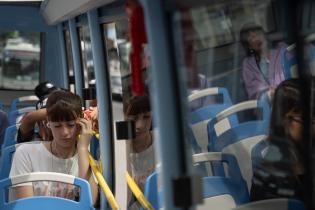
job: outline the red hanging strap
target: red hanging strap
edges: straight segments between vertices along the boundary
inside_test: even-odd
[[[128,0],[125,7],[129,20],[129,34],[131,42],[131,50],[130,57],[131,65],[132,85],[132,89],[133,95],[139,96],[144,94],[144,85],[142,71],[142,62],[144,53],[143,50],[143,44],[147,43],[144,21],[144,16],[142,8],[138,3],[133,0]]]

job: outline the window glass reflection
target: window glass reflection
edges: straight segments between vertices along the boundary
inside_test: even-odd
[[[40,65],[40,32],[30,32],[12,31],[10,32],[0,32],[0,73],[0,87],[6,89],[33,90],[38,83],[39,79]]]

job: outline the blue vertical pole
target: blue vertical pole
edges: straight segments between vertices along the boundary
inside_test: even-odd
[[[80,96],[82,99],[82,87],[83,89],[82,82],[83,82],[82,78],[82,74],[80,58],[80,52],[78,34],[76,28],[75,18],[68,20],[69,26],[70,35],[71,43],[71,47],[73,58],[74,73],[75,79],[75,88],[76,94]]]
[[[67,63],[66,58],[67,60],[66,53],[66,49],[64,36],[63,31],[62,23],[59,23],[57,27],[58,28],[58,32],[60,45],[61,65],[61,67],[63,75],[63,87],[67,89],[68,87],[68,72]]]
[[[166,19],[165,11],[162,5],[164,1],[141,0],[145,15],[146,30],[148,35],[148,40],[151,58],[153,86],[152,90],[153,94],[154,110],[153,109],[154,118],[158,131],[158,133],[156,141],[158,145],[158,151],[161,163],[161,170],[163,191],[164,203],[164,209],[168,210],[172,209],[185,209],[183,208],[177,208],[174,204],[174,189],[172,185],[174,179],[188,174],[190,169],[190,165],[188,154],[186,154],[186,146],[183,128],[185,121],[182,111],[180,79],[176,73],[176,67],[174,57],[171,53],[174,48],[171,44],[171,32],[167,24]]]
[[[113,178],[111,175],[114,169],[112,160],[113,150],[112,142],[113,136],[111,122],[112,124],[111,92],[109,82],[109,77],[105,60],[105,55],[103,49],[102,32],[98,21],[98,17],[97,10],[92,10],[87,13],[88,17],[88,21],[91,37],[91,43],[95,74],[96,82],[97,99],[98,103],[99,115],[99,126],[101,138],[100,143],[100,151],[102,163],[103,171],[103,175],[105,179],[109,185],[112,190],[113,188]],[[102,199],[102,205],[103,209],[106,203]]]

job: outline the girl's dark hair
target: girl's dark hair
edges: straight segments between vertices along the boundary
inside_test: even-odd
[[[37,85],[34,90],[35,95],[39,98],[40,101],[42,101],[52,92],[58,89],[58,87],[57,87],[53,84],[49,82],[45,81],[46,82],[43,82]]]
[[[302,81],[299,79],[290,79],[284,81],[276,88],[274,97],[273,102],[271,117],[270,128],[270,136],[276,138],[281,138],[286,137],[286,128],[285,124],[287,117],[288,112],[296,114],[302,114],[303,108],[303,104],[301,96]]]
[[[149,97],[146,95],[142,96],[135,96],[131,98],[124,111],[125,115],[128,116],[133,115],[137,115],[141,113],[149,112],[151,111],[151,107]]]
[[[244,25],[240,31],[240,41],[246,52],[247,57],[248,56],[252,55],[253,52],[252,52],[248,42],[249,33],[252,32],[260,32],[264,34],[265,35],[264,29],[261,26],[254,23],[248,23]]]
[[[50,121],[56,122],[67,121],[75,120],[76,118],[81,117],[83,116],[82,111],[82,105],[81,98],[77,95],[69,91],[60,90],[56,90],[49,95],[46,106],[48,119]]]

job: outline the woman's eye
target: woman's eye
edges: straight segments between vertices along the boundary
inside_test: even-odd
[[[137,119],[137,117],[127,117],[127,120],[132,121],[136,121]]]

